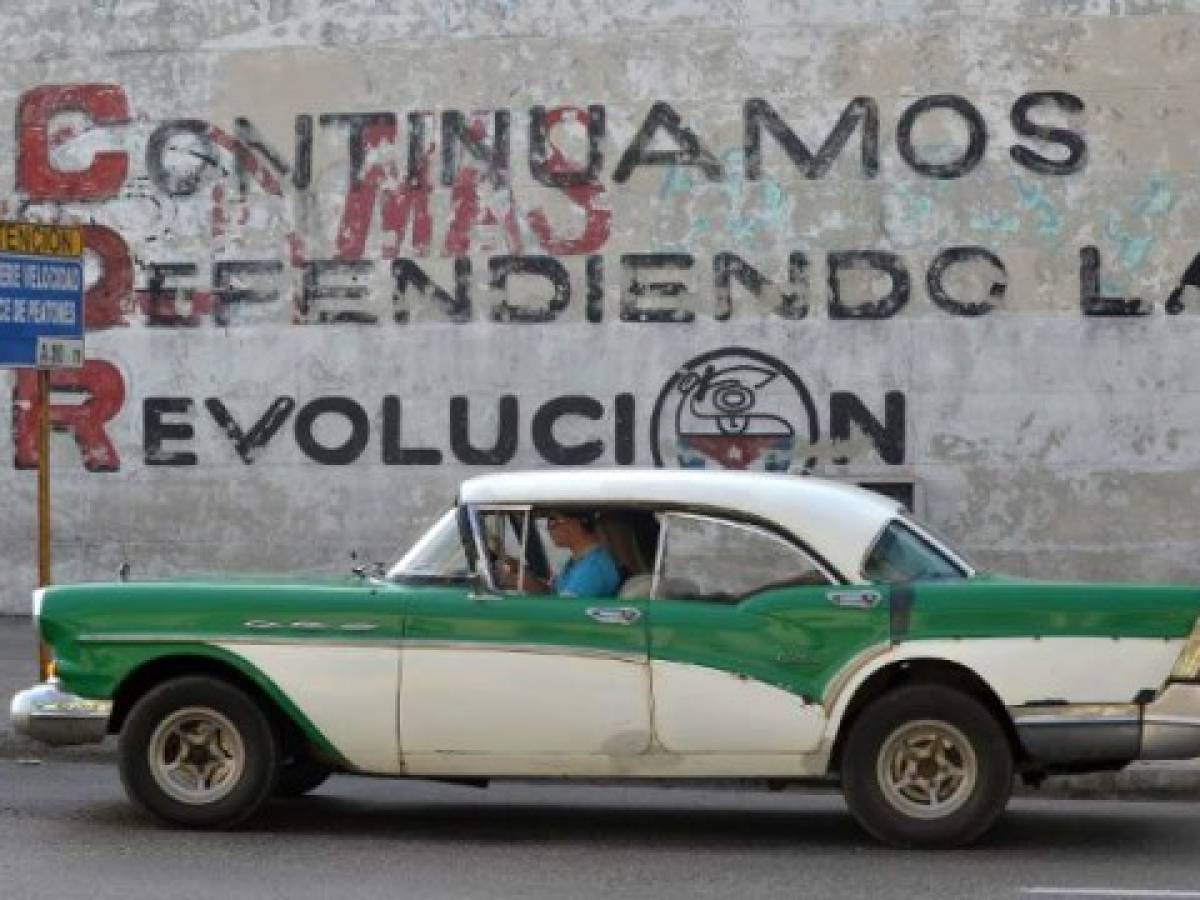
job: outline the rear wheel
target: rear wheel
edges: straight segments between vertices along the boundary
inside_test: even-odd
[[[899,846],[946,847],[960,846],[976,840],[990,828],[1007,804],[1013,780],[1013,759],[1007,736],[992,714],[979,701],[959,691],[939,685],[911,685],[888,693],[863,710],[848,733],[842,764],[842,787],[850,810],[862,826],[878,839]]]
[[[192,827],[228,827],[251,815],[268,796],[275,782],[278,751],[276,736],[267,716],[255,700],[231,683],[207,676],[191,676],[171,680],[149,691],[132,708],[122,730],[118,747],[120,774],[128,796],[135,804],[168,823]]]

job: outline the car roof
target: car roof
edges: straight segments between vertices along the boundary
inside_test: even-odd
[[[469,479],[460,486],[460,503],[492,505],[509,504],[544,506],[610,506],[631,505],[673,506],[704,510],[727,510],[739,516],[771,521],[806,543],[850,581],[863,581],[861,567],[868,549],[886,523],[897,515],[901,504],[882,495],[852,485],[810,476],[732,471],[660,469],[567,469],[494,473]]]

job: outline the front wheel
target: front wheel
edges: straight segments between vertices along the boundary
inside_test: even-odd
[[[168,823],[191,827],[229,827],[253,813],[269,795],[275,783],[278,750],[274,729],[261,707],[242,690],[223,680],[202,676],[188,676],[163,683],[146,694],[133,706],[122,730],[118,746],[119,771],[128,796],[137,805]]]
[[[859,715],[847,737],[842,764],[842,785],[847,804],[858,822],[876,838],[897,846],[952,847],[974,842],[992,826],[1007,804],[1013,781],[1013,759],[1007,736],[993,715],[977,700],[959,691],[933,684],[902,687],[876,700]]]

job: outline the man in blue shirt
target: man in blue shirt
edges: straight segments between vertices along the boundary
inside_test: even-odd
[[[531,573],[525,572],[523,588],[532,593],[555,592],[564,596],[587,597],[610,597],[616,595],[622,581],[620,570],[611,553],[599,540],[594,530],[594,520],[587,514],[552,512],[546,518],[547,531],[554,544],[570,551],[571,556],[556,575],[548,580],[541,579]],[[507,575],[515,581],[514,561],[510,560]]]

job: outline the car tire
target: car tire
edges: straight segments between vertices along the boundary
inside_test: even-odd
[[[849,809],[866,832],[889,844],[906,847],[949,848],[973,843],[989,829],[1006,807],[1013,783],[1013,758],[1008,738],[999,722],[981,702],[962,692],[939,684],[903,686],[876,699],[856,718],[847,737],[841,765],[842,788]]]
[[[331,769],[307,757],[303,756],[280,765],[272,795],[282,798],[291,798],[303,796],[323,784],[333,774]]]
[[[126,792],[133,803],[166,823],[195,828],[220,828],[232,826],[254,813],[269,795],[275,783],[279,745],[271,721],[258,703],[240,688],[214,677],[190,676],[167,681],[148,692],[133,706],[123,726],[118,745],[119,770]]]

